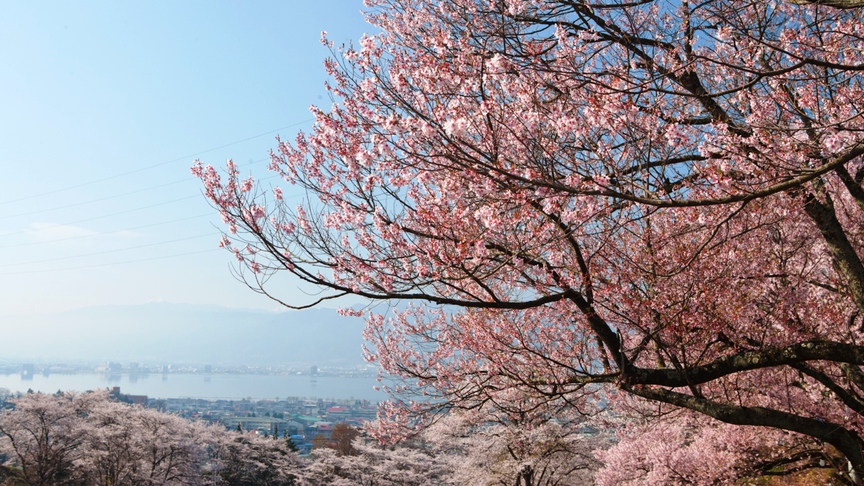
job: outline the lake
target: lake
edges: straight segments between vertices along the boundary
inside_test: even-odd
[[[185,397],[211,399],[267,399],[291,397],[350,399],[363,399],[377,402],[387,399],[387,394],[373,389],[378,383],[374,377],[341,377],[319,376],[315,378],[305,375],[221,374],[152,374],[133,376],[127,374],[117,375],[95,374],[51,374],[47,376],[39,374],[25,379],[19,374],[0,375],[0,387],[16,392],[25,392],[29,389],[40,392],[53,393],[59,390],[67,391],[71,390],[80,391],[119,386],[123,394],[146,395],[151,398],[181,398]]]

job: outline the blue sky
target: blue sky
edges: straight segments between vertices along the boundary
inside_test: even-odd
[[[274,309],[277,304],[250,291],[230,275],[231,255],[218,249],[219,218],[207,204],[189,170],[194,158],[218,166],[230,157],[255,176],[267,177],[266,160],[277,133],[286,139],[311,126],[309,104],[330,105],[323,87],[326,76],[322,64],[329,52],[318,42],[323,29],[338,45],[374,30],[363,21],[361,1],[345,0],[226,2],[183,1],[137,2],[3,2],[0,6],[0,160],[3,170],[0,215],[0,315],[51,312],[89,306],[163,301]],[[297,295],[296,284],[283,280],[276,291],[283,296]]]

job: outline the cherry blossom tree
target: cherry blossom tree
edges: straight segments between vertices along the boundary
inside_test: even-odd
[[[734,426],[700,416],[690,411],[679,410],[649,421],[633,419],[618,431],[618,443],[608,449],[594,452],[604,465],[597,473],[596,482],[599,486],[614,485],[702,485],[731,484],[744,478],[752,479],[773,477],[782,478],[782,484],[795,480],[804,480],[803,484],[816,483],[812,475],[810,481],[798,476],[802,471],[820,474],[821,482],[847,484],[840,472],[845,472],[846,463],[831,447],[807,437],[776,429],[771,430],[750,426]]]
[[[210,463],[209,471],[204,475],[212,484],[230,486],[295,486],[304,475],[302,470],[305,466],[299,458],[296,452],[290,450],[286,441],[273,437],[265,437],[252,433],[227,433],[219,426],[209,427],[209,434],[205,435]]]
[[[27,394],[13,401],[15,408],[3,410],[0,415],[0,451],[8,457],[7,465],[12,465],[13,478],[19,482],[34,486],[56,486],[81,484],[74,462],[80,458],[80,447],[84,440],[85,431],[81,424],[81,415],[92,406],[92,397],[76,395],[57,395]]]
[[[358,455],[339,455],[336,450],[329,448],[314,449],[312,454],[313,459],[304,470],[304,485],[316,486],[320,485],[349,486],[420,486],[428,484],[451,484],[446,481],[450,464],[423,448],[404,443],[388,446],[382,445],[365,438],[357,437],[354,442],[354,447],[358,450]]]
[[[449,464],[448,481],[455,485],[575,486],[593,483],[593,473],[599,467],[593,451],[605,449],[609,444],[608,438],[587,433],[584,422],[577,429],[571,422],[547,421],[540,423],[493,423],[488,421],[478,424],[483,418],[488,419],[489,415],[481,412],[482,419],[453,413],[437,422],[424,431],[423,438],[428,441],[438,457]]]
[[[112,401],[106,391],[79,394],[73,393],[50,395],[34,393],[12,400],[13,408],[0,411],[0,453],[6,457],[6,473],[11,475],[12,484],[36,486],[87,485],[177,486],[182,485],[261,485],[288,486],[296,484],[304,465],[294,451],[288,451],[286,441],[227,431],[224,427],[193,422],[154,410]]]
[[[207,459],[200,445],[201,432],[193,423],[176,416],[141,407],[134,407],[101,397],[85,412],[78,427],[85,429],[76,466],[87,485],[106,486],[122,484],[135,485],[199,484],[201,480],[200,467]]]
[[[331,484],[381,486],[438,484],[468,486],[512,485],[525,486],[559,486],[591,484],[593,473],[599,465],[592,452],[609,446],[607,438],[589,436],[562,423],[548,422],[540,424],[486,423],[478,425],[478,418],[454,413],[446,416],[411,439],[395,444],[384,444],[365,436],[354,438],[355,455],[340,454],[334,449],[313,449],[314,460],[304,469],[304,480],[309,484]]]
[[[601,402],[617,408],[622,396],[631,395],[705,415],[730,425],[767,427],[831,444],[849,460],[853,483],[864,473],[861,435],[864,416],[864,267],[861,260],[864,226],[863,28],[859,10],[835,8],[831,2],[759,2],[746,0],[599,2],[579,0],[367,0],[369,21],[381,31],[350,46],[333,47],[334,58],[326,62],[334,104],[328,109],[312,108],[317,121],[311,132],[280,143],[272,155],[272,169],[309,197],[290,205],[280,187],[268,192],[229,161],[226,180],[212,166],[193,166],[228,227],[220,245],[233,251],[248,285],[278,300],[280,291],[265,284],[281,271],[323,290],[308,302],[279,301],[297,309],[348,295],[405,305],[386,312],[346,310],[367,317],[368,356],[400,383],[389,388],[395,398],[381,410],[379,438],[399,439],[440,411],[494,406],[511,414],[561,409],[592,414]]]

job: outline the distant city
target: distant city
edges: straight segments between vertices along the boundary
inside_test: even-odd
[[[361,356],[363,320],[340,317],[332,308],[276,313],[203,306],[156,303],[135,306],[110,306],[43,315],[7,316],[9,342],[15,342],[0,358],[0,395],[6,397],[33,391],[47,393],[109,389],[117,399],[173,413],[183,417],[221,423],[227,428],[291,438],[301,453],[310,451],[314,437],[327,438],[337,422],[357,426],[376,417],[377,404],[388,396],[377,388],[378,365],[366,363]]]
[[[342,423],[358,427],[367,421],[375,419],[378,401],[361,398],[319,398],[304,396],[266,398],[212,399],[185,397],[158,398],[124,393],[120,386],[96,387],[108,388],[113,396],[120,401],[144,406],[175,414],[188,419],[219,423],[230,429],[240,429],[270,436],[289,437],[301,453],[308,453],[312,447],[314,438],[328,438],[334,424]],[[215,375],[259,375],[301,377],[314,386],[318,379],[369,379],[378,376],[375,367],[370,365],[345,368],[311,366],[302,368],[286,366],[224,366],[181,364],[152,364],[103,362],[99,363],[52,364],[22,363],[0,363],[0,375],[20,377],[22,385],[51,375],[98,375],[110,378],[125,377],[132,380],[153,375],[200,375],[205,378]],[[22,394],[28,391],[3,389],[0,393],[0,399]]]
[[[326,366],[172,364],[126,362],[76,363],[7,363],[0,363],[0,387],[15,392],[35,391],[49,393],[60,391],[82,391],[118,387],[122,387],[125,393],[147,396],[151,398],[170,398],[179,397],[209,399],[270,399],[287,396],[341,400],[359,399],[374,402],[386,399],[386,394],[376,389],[378,384],[376,367],[368,364],[348,367]]]
[[[139,376],[153,374],[240,374],[278,375],[304,375],[312,377],[377,377],[377,366],[369,364],[346,367],[322,366],[313,365],[308,367],[293,365],[230,365],[190,364],[141,364],[137,362],[122,363],[109,361],[107,362],[34,363],[0,362],[0,373],[5,375],[20,374],[23,380],[31,379],[36,375],[47,376],[54,374],[91,374]]]
[[[140,404],[178,415],[191,420],[201,420],[220,423],[229,429],[238,429],[244,431],[251,431],[268,436],[289,437],[298,449],[301,454],[307,453],[313,448],[313,441],[317,436],[320,440],[329,438],[335,424],[343,423],[353,427],[360,427],[366,422],[375,419],[377,414],[377,404],[366,400],[345,400],[305,399],[301,397],[288,397],[277,400],[211,400],[184,398],[173,398],[158,400],[135,396],[124,396],[118,388],[112,391],[120,400]]]

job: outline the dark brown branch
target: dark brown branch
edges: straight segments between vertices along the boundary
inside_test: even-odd
[[[864,0],[786,0],[790,3],[798,5],[811,5],[811,4],[828,6],[840,9],[851,9],[864,7]]]
[[[655,385],[678,387],[706,383],[731,374],[758,369],[822,360],[841,363],[864,365],[864,346],[828,341],[810,341],[779,348],[767,348],[756,351],[747,351],[719,358],[705,365],[688,367],[681,370],[671,369],[647,369],[632,367],[628,372],[628,381],[632,384]]]
[[[839,268],[840,272],[845,278],[852,297],[860,313],[864,314],[864,265],[848,238],[844,229],[837,218],[829,198],[823,203],[813,196],[808,194],[806,203],[804,207],[805,211],[818,228],[830,250],[835,261]]]
[[[851,409],[858,414],[864,414],[864,403],[860,399],[838,385],[835,381],[825,374],[808,366],[801,364],[793,364],[792,367],[809,376],[817,381],[834,393],[846,405]]]
[[[831,444],[846,456],[856,471],[864,470],[864,456],[861,449],[861,441],[856,432],[847,429],[841,425],[820,419],[799,416],[794,414],[761,407],[749,407],[724,404],[671,391],[665,389],[637,386],[624,386],[626,391],[650,400],[655,400],[695,411],[729,424],[772,427],[803,434]]]
[[[845,166],[840,166],[835,171],[859,207],[864,211],[864,188],[861,187],[860,182],[855,180],[848,171]]]

